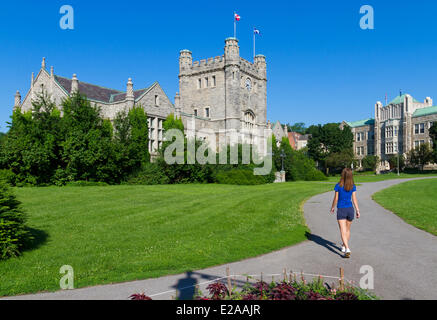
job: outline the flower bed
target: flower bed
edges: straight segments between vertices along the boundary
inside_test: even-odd
[[[194,298],[196,300],[374,300],[379,298],[365,290],[355,287],[351,284],[346,284],[343,289],[324,282],[322,276],[309,282],[302,278],[299,282],[295,277],[292,281],[285,280],[281,282],[277,282],[273,281],[269,284],[263,281],[259,281],[253,284],[247,282],[240,292],[234,288],[230,292],[225,284],[218,282],[208,285],[207,289],[210,294],[204,295],[199,291]],[[144,295],[135,294],[131,296],[131,300],[151,300],[151,298]]]

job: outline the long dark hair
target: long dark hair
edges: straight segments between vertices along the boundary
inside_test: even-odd
[[[340,187],[343,187],[345,191],[349,191],[348,192],[352,190],[354,186],[353,173],[351,169],[350,168],[346,168],[342,170],[340,181],[339,183]]]

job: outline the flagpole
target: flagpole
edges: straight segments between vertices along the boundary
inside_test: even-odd
[[[254,60],[255,62],[256,50],[256,41],[255,32],[255,28],[253,31],[253,54]]]
[[[236,15],[235,17],[236,13],[234,10],[233,20],[234,18],[234,38],[236,38]]]

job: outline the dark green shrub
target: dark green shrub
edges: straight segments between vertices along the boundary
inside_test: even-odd
[[[264,184],[268,183],[267,178],[265,178],[269,176],[264,176],[254,175],[253,170],[249,169],[233,169],[225,171],[221,171],[216,174],[216,179],[217,183],[221,184],[244,185],[257,185]]]
[[[31,237],[25,226],[26,217],[20,206],[20,202],[16,200],[15,196],[7,184],[0,181],[0,260],[6,259],[11,257],[18,256],[26,241],[30,239]]]
[[[11,171],[13,170],[7,169],[1,169],[0,172],[0,181],[3,181],[11,185],[15,185],[15,183],[16,175]]]
[[[379,162],[379,157],[375,155],[366,155],[362,160],[362,166],[364,170],[369,171],[375,171],[377,166]]]
[[[72,181],[65,184],[68,186],[79,187],[96,186],[108,186],[109,184],[99,181]]]
[[[328,178],[320,171],[314,168],[312,168],[312,169],[306,172],[305,175],[305,181],[326,181]]]
[[[142,170],[139,171],[131,176],[127,181],[128,184],[141,185],[152,185],[167,184],[171,181],[169,179],[160,168],[157,163],[148,163],[143,166]]]

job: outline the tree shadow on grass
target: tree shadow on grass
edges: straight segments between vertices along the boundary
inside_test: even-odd
[[[338,251],[342,250],[333,242],[327,240],[322,237],[306,232],[305,235],[307,239],[319,245],[324,247],[330,251],[342,257],[344,256]]]
[[[24,242],[23,249],[22,251],[31,251],[39,248],[46,243],[48,238],[48,234],[45,231],[29,227],[27,229],[28,233],[29,231],[29,235],[27,238]]]

